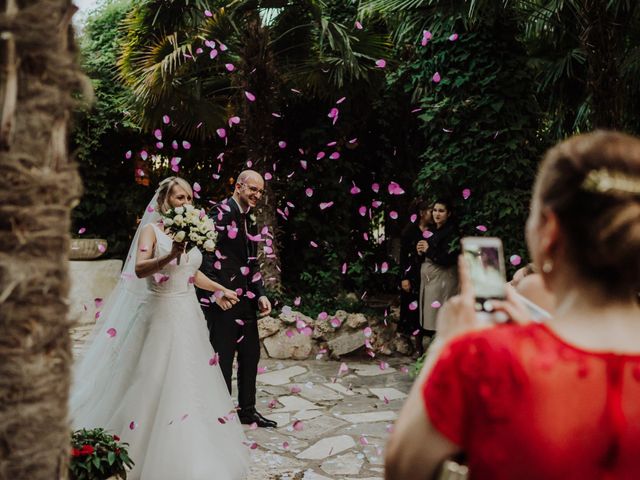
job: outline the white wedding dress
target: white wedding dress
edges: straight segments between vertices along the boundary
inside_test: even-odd
[[[233,480],[245,478],[249,461],[249,449],[219,366],[212,360],[214,353],[209,341],[209,332],[194,290],[193,279],[202,261],[202,255],[196,247],[181,257],[180,265],[170,264],[157,274],[146,279],[148,291],[141,303],[125,300],[104,306],[108,317],[100,326],[97,336],[77,368],[71,398],[71,420],[74,428],[103,427],[130,444],[129,453],[136,465],[127,477],[132,480]],[[156,256],[169,254],[173,240],[154,224],[156,239]],[[132,316],[130,321],[119,324],[119,316]]]

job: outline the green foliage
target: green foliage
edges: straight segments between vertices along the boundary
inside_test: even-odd
[[[86,236],[106,238],[109,242],[108,255],[117,255],[126,252],[137,216],[151,196],[146,188],[134,183],[134,160],[126,160],[124,155],[127,150],[138,150],[144,144],[139,132],[121,109],[121,105],[131,94],[116,81],[115,62],[119,47],[120,33],[116,27],[129,10],[128,1],[122,0],[107,3],[88,19],[81,42],[81,60],[84,71],[92,81],[95,94],[95,102],[78,112],[72,137],[72,147],[75,151],[84,185],[84,194],[79,205],[73,210],[73,224],[76,232],[82,227],[86,228]]]
[[[89,430],[85,429],[73,431],[71,441],[72,448],[69,474],[71,480],[105,480],[113,476],[118,476],[124,480],[127,478],[127,469],[131,469],[135,463],[129,458],[127,449],[128,443],[120,441],[119,437],[108,433],[102,427]]]
[[[423,163],[415,185],[418,191],[431,198],[446,197],[454,200],[454,214],[464,235],[483,235],[476,227],[482,224],[488,228],[487,234],[503,238],[506,256],[514,254],[526,257],[523,234],[533,178],[541,150],[541,143],[537,136],[540,116],[523,48],[519,47],[514,30],[507,25],[484,26],[475,30],[464,30],[461,24],[445,18],[427,46],[416,51],[414,60],[399,69],[393,81],[401,83],[420,108],[421,134],[429,141],[420,156]],[[464,202],[461,191],[471,189],[471,197]],[[456,42],[447,39],[454,31],[460,35]],[[437,72],[442,77],[438,83],[432,79]]]

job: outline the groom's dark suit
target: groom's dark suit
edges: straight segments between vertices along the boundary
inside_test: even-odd
[[[229,310],[224,311],[215,303],[210,291],[197,290],[199,298],[211,299],[210,303],[201,302],[208,325],[211,344],[219,356],[219,363],[230,393],[231,393],[232,367],[235,352],[238,352],[238,406],[243,410],[250,410],[255,406],[257,369],[260,356],[260,349],[257,325],[257,300],[265,294],[263,279],[259,277],[259,268],[257,260],[257,243],[249,239],[246,235],[257,236],[257,225],[252,222],[248,214],[243,214],[235,200],[232,197],[213,207],[209,214],[216,224],[218,235],[216,249],[219,255],[208,253],[204,255],[201,271],[210,278],[228,288],[235,290],[241,289],[240,301]]]

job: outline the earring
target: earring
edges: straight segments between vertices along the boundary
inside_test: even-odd
[[[551,273],[553,269],[553,261],[548,259],[544,261],[542,267],[542,271],[545,273]]]

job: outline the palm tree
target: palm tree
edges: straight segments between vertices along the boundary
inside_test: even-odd
[[[202,2],[152,0],[138,4],[125,23],[127,38],[119,64],[122,79],[136,92],[138,103],[130,108],[146,129],[156,128],[164,114],[170,111],[176,129],[185,135],[204,140],[215,138],[220,128],[230,129],[225,125],[231,116],[241,117],[240,125],[229,130],[238,131],[239,144],[227,152],[235,162],[237,172],[245,162],[265,171],[276,161],[277,147],[275,117],[292,94],[290,88],[303,90],[309,95],[327,99],[330,93],[355,84],[366,85],[377,59],[387,56],[390,44],[384,34],[351,28],[331,19],[324,4],[317,0],[280,1],[237,0],[225,6],[208,7]],[[276,208],[278,200],[278,182],[268,182],[263,207],[258,212],[260,222],[274,227],[273,252],[264,256],[263,273],[277,291],[280,287],[279,248]]]
[[[3,331],[0,352],[0,459],[0,479],[48,479],[65,477],[70,443],[67,415],[67,402],[70,379],[71,353],[67,314],[69,230],[71,209],[80,192],[80,181],[74,164],[70,162],[67,150],[67,127],[73,101],[71,95],[81,88],[81,78],[75,62],[75,49],[70,22],[75,9],[70,0],[5,0],[0,7],[1,49],[2,72],[0,76],[2,111],[0,130],[0,164],[3,174],[0,180],[0,327]]]

